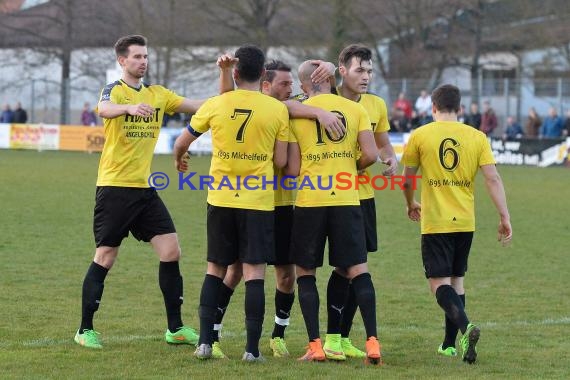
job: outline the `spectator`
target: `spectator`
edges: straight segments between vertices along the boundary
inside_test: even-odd
[[[535,138],[538,137],[540,128],[542,124],[542,120],[537,113],[534,107],[530,107],[527,122],[525,126],[525,137]]]
[[[5,104],[2,112],[0,115],[0,123],[12,123],[13,121],[14,114],[9,105],[7,104]]]
[[[492,133],[497,126],[498,125],[497,118],[494,111],[491,107],[489,101],[485,101],[483,105],[484,112],[481,117],[481,121],[480,130],[488,136]]]
[[[411,123],[411,119],[406,117],[404,111],[400,109],[396,109],[393,114],[392,118],[390,120],[390,131],[405,133],[403,132],[409,132],[412,126]]]
[[[16,107],[13,113],[13,122],[16,123],[22,123],[22,124],[27,122],[27,112],[21,107],[21,103],[17,101],[16,106]]]
[[[411,102],[407,99],[405,97],[405,93],[401,92],[393,106],[393,112],[395,113],[399,110],[401,110],[404,114],[405,118],[410,119],[411,119],[412,115],[412,107]]]
[[[466,116],[465,123],[466,124],[471,126],[478,130],[480,129],[481,123],[481,115],[478,108],[478,104],[476,102],[472,102],[470,106],[470,114]]]
[[[515,120],[512,116],[508,116],[507,121],[506,130],[503,136],[503,140],[510,140],[519,139],[523,136],[523,132],[522,128],[519,123],[515,121]]]
[[[540,129],[540,138],[558,138],[562,136],[562,131],[564,127],[564,123],[562,118],[558,116],[556,108],[552,107],[549,110],[549,114],[544,120]]]
[[[96,125],[97,121],[97,119],[94,111],[90,107],[90,103],[86,102],[85,102],[81,116],[81,124],[85,126],[92,126]]]
[[[420,115],[431,116],[431,112],[432,104],[431,97],[427,92],[426,90],[422,90],[419,97],[417,99],[415,103],[415,108],[419,116]]]

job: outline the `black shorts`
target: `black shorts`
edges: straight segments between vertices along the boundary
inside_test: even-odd
[[[456,232],[452,233],[422,234],[421,243],[422,257],[426,278],[450,277],[463,277],[467,270],[468,258],[473,237],[473,232]]]
[[[328,237],[329,249],[329,265],[341,268],[346,268],[367,262],[367,254],[365,242],[364,225],[362,219],[362,211],[360,206],[331,206],[327,207],[295,207],[294,211],[291,248],[291,256],[293,263],[303,268],[314,269],[323,266],[325,242]]]
[[[96,247],[105,246],[118,247],[129,232],[138,240],[149,242],[154,236],[176,232],[172,219],[167,209],[154,188],[136,188],[105,186],[96,187],[96,196],[93,227]]]
[[[207,204],[207,239],[208,243],[207,256],[207,261],[223,266],[228,266],[238,261],[249,264],[262,264],[275,260],[274,246],[274,212],[236,208],[222,207]]]
[[[376,212],[375,201],[374,197],[369,199],[364,199],[360,200],[360,204],[362,211],[363,216],[364,228],[366,240],[366,248],[368,252],[373,252],[377,251],[378,247],[377,229]]]
[[[275,206],[274,215],[275,220],[274,224],[275,244],[275,260],[268,262],[271,265],[288,265],[293,263],[290,257],[290,250],[291,234],[293,222],[293,205],[289,206]]]

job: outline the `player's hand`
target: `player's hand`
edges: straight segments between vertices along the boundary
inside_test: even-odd
[[[421,220],[421,204],[417,202],[414,200],[411,205],[407,206],[407,212],[409,219],[416,222]]]
[[[187,152],[181,157],[176,159],[175,162],[175,168],[180,172],[185,172],[187,171],[189,166],[188,162],[190,158],[190,156]]]
[[[229,53],[225,53],[217,58],[217,60],[216,64],[220,69],[221,70],[232,69],[234,66],[239,60],[240,59],[233,56],[233,55]]]
[[[318,121],[333,138],[338,139],[345,134],[345,127],[342,123],[341,116],[335,113],[323,110],[319,113],[317,119]]]
[[[504,247],[509,246],[512,240],[512,228],[509,219],[504,219],[502,218],[499,224],[498,229],[498,240]]]
[[[389,157],[389,158],[381,162],[384,164],[388,166],[382,173],[383,175],[388,177],[392,176],[396,174],[398,169],[398,163],[396,157]]]
[[[155,109],[150,105],[144,103],[140,103],[140,104],[131,105],[127,107],[127,112],[129,115],[136,116],[148,117],[152,115],[154,113]]]
[[[334,75],[336,68],[333,63],[320,60],[312,60],[310,64],[318,65],[317,69],[311,74],[311,79],[313,83],[318,84],[327,81],[330,77]]]

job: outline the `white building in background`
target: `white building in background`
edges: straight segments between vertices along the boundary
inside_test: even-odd
[[[525,117],[531,105],[543,116],[551,106],[558,108],[560,113],[570,108],[570,65],[561,59],[554,62],[556,71],[543,71],[540,63],[547,57],[556,57],[556,51],[545,49],[521,52],[520,61],[513,54],[497,53],[486,55],[481,58],[482,70],[479,80],[480,100],[489,100],[500,117],[504,118],[507,114],[516,115],[519,95],[521,118]],[[7,104],[13,105],[19,101],[28,112],[30,121],[52,123],[57,123],[59,119],[61,69],[58,61],[53,59],[46,60],[45,56],[32,50],[22,49],[1,49],[0,54],[0,106]],[[96,105],[100,92],[104,85],[118,79],[121,73],[111,48],[75,50],[72,55],[71,94],[71,123],[78,123],[81,110],[85,102]],[[175,69],[168,87],[180,94],[192,98],[204,98],[218,94],[218,70],[214,62],[221,49],[211,47],[193,49],[203,56],[212,56],[211,63],[190,65],[187,59],[185,64],[173,64]],[[422,89],[412,87],[413,79],[401,79],[384,82],[377,72],[369,90],[386,99],[389,109],[392,102],[391,95],[403,90],[414,100]],[[469,69],[454,66],[445,70],[441,82],[456,84],[463,92],[463,102],[467,107],[471,100],[471,85]],[[286,47],[269,49],[268,58],[281,59],[292,66],[295,76],[297,65],[305,59],[317,58],[325,52],[313,50],[310,56]],[[154,67],[160,66],[155,60],[156,55],[151,48],[149,68],[152,76]],[[517,71],[522,68],[520,96],[517,92]],[[389,62],[388,48],[383,43],[380,49]],[[300,93],[299,86],[293,90]],[[233,47],[224,50],[233,52]]]

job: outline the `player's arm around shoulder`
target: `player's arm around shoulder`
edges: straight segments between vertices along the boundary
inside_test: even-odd
[[[337,114],[328,111],[321,108],[307,105],[295,100],[291,99],[284,102],[288,109],[289,114],[291,118],[303,118],[316,120],[332,135],[339,138],[343,136],[345,132],[344,127],[340,118]]]

